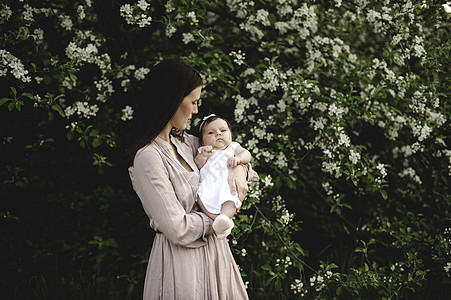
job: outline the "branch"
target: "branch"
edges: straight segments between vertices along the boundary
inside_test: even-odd
[[[317,271],[316,271],[306,263],[297,256],[285,242],[282,237],[279,233],[277,229],[263,213],[258,207],[255,203],[251,204],[254,206],[257,211],[270,226],[276,234],[286,249],[302,264],[308,268],[316,274],[317,274]]]

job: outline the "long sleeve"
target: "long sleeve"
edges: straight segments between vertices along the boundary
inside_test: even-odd
[[[186,181],[186,177],[182,174],[175,176],[170,176],[170,171],[167,162],[165,163],[161,153],[153,149],[140,152],[135,158],[134,165],[130,173],[134,188],[142,203],[144,209],[149,217],[151,225],[155,230],[164,234],[168,240],[175,244],[190,248],[195,248],[203,246],[207,243],[206,237],[212,233],[211,220],[204,213],[186,211],[181,202],[182,200],[186,203],[188,197],[193,197],[191,187]],[[174,186],[178,187],[176,192]]]

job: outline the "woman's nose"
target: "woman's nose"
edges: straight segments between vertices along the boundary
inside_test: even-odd
[[[192,113],[195,114],[199,113],[198,112],[198,105],[196,105],[198,104],[194,105]]]

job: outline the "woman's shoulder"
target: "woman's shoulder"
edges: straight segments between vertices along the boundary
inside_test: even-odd
[[[198,137],[194,135],[190,134],[186,132],[184,132],[183,139],[184,137],[184,142],[188,145],[194,149],[196,149],[200,147],[200,142]]]
[[[134,160],[136,163],[136,161],[153,159],[161,157],[162,153],[166,150],[163,144],[158,141],[158,137],[157,137],[150,143],[141,148],[136,152]]]

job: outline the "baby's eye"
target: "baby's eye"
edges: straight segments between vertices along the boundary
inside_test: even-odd
[[[226,132],[228,130],[222,129],[221,132]]]
[[[209,134],[213,134],[215,132],[211,131],[209,132],[207,133]]]

